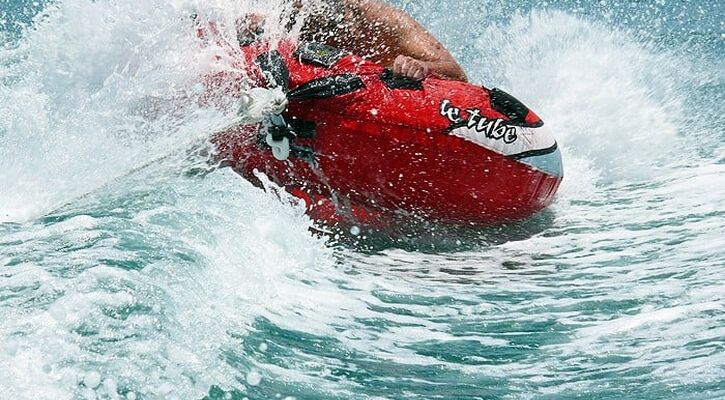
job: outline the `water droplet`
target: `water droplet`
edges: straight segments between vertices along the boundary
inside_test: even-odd
[[[246,376],[246,381],[249,385],[254,386],[258,385],[261,381],[262,379],[261,375],[257,372],[255,371],[250,371]]]
[[[99,372],[95,371],[88,371],[85,375],[83,381],[86,387],[94,389],[100,385],[101,381],[101,376]]]

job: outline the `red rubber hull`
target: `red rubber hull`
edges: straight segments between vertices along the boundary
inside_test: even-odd
[[[429,78],[417,90],[391,89],[379,78],[383,68],[349,56],[330,68],[302,64],[289,54],[293,51],[284,44],[279,49],[289,67],[291,90],[312,79],[344,72],[357,74],[366,85],[363,89],[334,97],[289,101],[286,118],[315,122],[315,133],[312,139],[295,138],[294,144],[310,151],[314,159],[291,157],[284,161],[277,160],[256,134],[259,127],[241,126],[219,134],[214,138],[220,154],[245,178],[257,184],[254,170],[262,171],[274,182],[306,201],[311,217],[328,222],[346,220],[373,225],[412,215],[444,222],[490,224],[526,218],[546,207],[551,201],[561,181],[561,176],[547,173],[515,159],[450,133],[451,121],[441,113],[441,100],[445,99],[465,110],[474,106],[490,118],[508,118],[491,107],[488,89],[472,85]],[[248,49],[248,63],[266,49]],[[526,120],[539,121],[535,114],[530,113]]]

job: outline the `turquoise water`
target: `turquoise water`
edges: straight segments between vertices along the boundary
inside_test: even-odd
[[[276,6],[219,0],[206,2],[159,0],[142,3],[66,0],[49,3],[0,0],[0,266],[0,399],[668,399],[725,399],[725,118],[723,5],[713,2],[549,2],[399,2],[453,49],[474,80],[506,89],[532,106],[557,135],[565,158],[565,180],[555,203],[538,217],[507,227],[483,229],[433,227],[434,231],[393,239],[363,231],[360,241],[310,232],[312,223],[289,198],[254,188],[228,170],[191,174],[205,159],[185,151],[233,119],[233,104],[222,96],[214,107],[196,102],[198,77],[210,69],[209,54],[199,51],[183,17],[195,9],[226,22],[248,9],[278,10]]]

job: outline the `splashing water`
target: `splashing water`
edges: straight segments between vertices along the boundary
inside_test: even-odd
[[[326,236],[315,235],[301,205],[269,184],[265,193],[225,169],[199,174],[189,173],[207,161],[187,151],[238,118],[236,101],[219,92],[213,102],[203,102],[200,77],[218,70],[217,48],[200,46],[188,17],[195,12],[230,28],[239,15],[252,11],[278,16],[282,4],[215,0],[210,2],[159,0],[134,5],[109,1],[63,0],[46,4],[0,3],[0,27],[0,222],[0,268],[0,394],[12,399],[348,399],[468,398],[493,399],[639,398],[724,399],[725,275],[725,167],[723,100],[723,37],[719,6],[688,1],[688,7],[663,4],[553,2],[545,8],[525,2],[399,2],[448,44],[475,81],[506,89],[533,107],[555,133],[564,150],[566,177],[556,204],[528,222],[484,231],[441,230],[433,241],[373,242],[373,252],[339,245]]]
[[[222,62],[214,60],[215,47],[200,48],[190,16],[198,10],[193,4],[157,1],[125,8],[113,3],[76,1],[49,5],[18,45],[8,48],[2,67],[4,86],[0,89],[3,141],[0,156],[0,185],[11,195],[0,198],[1,219],[17,220],[35,216],[88,192],[139,165],[172,152],[182,150],[201,137],[230,124],[235,118],[236,106],[232,98],[224,100],[224,93],[218,93],[213,107],[199,100],[203,90],[199,77],[213,72]],[[239,7],[218,8],[225,4],[206,5],[208,14],[221,21],[228,15],[240,15]]]

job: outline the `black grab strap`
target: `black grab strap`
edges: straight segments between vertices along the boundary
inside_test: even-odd
[[[386,68],[380,76],[381,81],[390,89],[423,90],[422,80],[418,80],[402,76],[395,75],[392,69]]]
[[[348,54],[348,53],[340,49],[317,42],[304,42],[298,46],[293,55],[301,61],[310,64],[321,66],[326,68],[330,68]]]
[[[265,75],[270,86],[276,87],[280,87],[286,92],[289,100],[299,100],[316,99],[334,97],[350,93],[365,87],[363,81],[356,74],[341,74],[323,77],[308,82],[299,86],[293,90],[289,91],[290,72],[281,55],[278,51],[272,50],[257,57],[256,62]]]
[[[256,58],[256,63],[265,74],[268,80],[273,81],[267,83],[271,86],[280,87],[286,92],[288,91],[290,76],[289,71],[280,53],[276,50],[271,51],[260,55]]]
[[[327,98],[339,96],[356,91],[365,87],[365,85],[359,77],[353,74],[339,74],[316,79],[299,86],[288,93],[289,100],[303,100]]]

